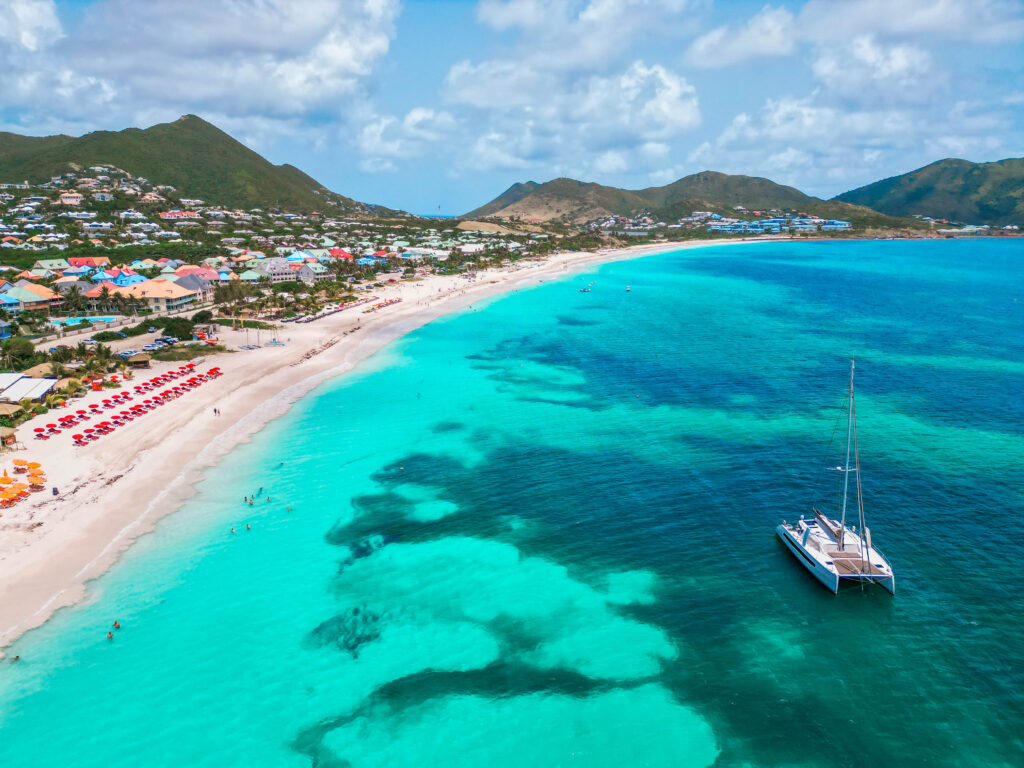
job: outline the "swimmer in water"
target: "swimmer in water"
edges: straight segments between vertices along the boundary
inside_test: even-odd
[[[251,528],[250,524],[246,524],[246,530],[251,530]]]
[[[231,528],[230,531],[233,534],[237,533],[236,532],[234,528]]]
[[[107,638],[108,640],[112,640],[114,637],[113,633],[110,631],[108,631]]]
[[[115,620],[113,624],[113,627],[116,629],[120,629],[121,627],[119,621]]]

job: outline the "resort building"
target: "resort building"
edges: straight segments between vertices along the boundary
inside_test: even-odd
[[[197,293],[173,282],[159,279],[154,279],[126,287],[113,289],[123,295],[132,296],[143,299],[151,310],[161,312],[175,310],[195,302],[197,298]]]
[[[16,285],[10,288],[5,292],[4,296],[17,302],[17,311],[41,311],[46,312],[52,307],[56,307],[62,302],[62,298],[59,294],[44,286],[31,284],[20,286]],[[13,307],[9,305],[9,312]]]
[[[321,264],[314,262],[303,265],[296,274],[299,280],[304,283],[310,285],[330,280],[332,275],[327,268]]]
[[[258,259],[253,266],[254,269],[270,279],[272,283],[277,283],[297,280],[296,273],[292,268],[289,262],[283,258]]]

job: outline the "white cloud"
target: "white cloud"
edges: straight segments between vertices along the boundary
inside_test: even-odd
[[[900,44],[888,46],[880,44],[872,35],[863,35],[852,39],[847,45],[829,47],[823,50],[811,66],[814,76],[832,91],[843,96],[857,96],[869,98],[879,95],[893,95],[902,99],[928,97],[938,83],[932,69],[932,58],[928,52],[916,46]]]
[[[767,100],[759,112],[738,114],[716,140],[704,143],[690,154],[689,161],[728,172],[767,176],[782,183],[791,184],[806,191],[828,196],[890,174],[893,168],[904,169],[950,155],[967,156],[998,151],[1011,126],[1005,115],[990,111],[988,105],[962,102],[923,106],[910,104],[873,107],[825,105],[814,96],[800,99],[788,97]]]
[[[851,36],[874,33],[891,36],[927,36],[933,39],[987,43],[1024,39],[1024,5],[1018,0],[876,0],[809,0],[799,13],[797,24],[808,39],[819,42],[846,39]]]
[[[0,43],[16,46],[27,51],[37,51],[62,36],[62,29],[53,0],[1,0],[0,5]]]
[[[402,119],[391,116],[371,114],[365,118],[356,140],[356,145],[362,156],[360,163],[364,170],[372,172],[398,170],[396,160],[420,155],[430,147],[451,139],[458,124],[450,113],[422,107],[412,108]]]
[[[757,14],[739,27],[720,26],[695,40],[687,52],[686,59],[693,66],[708,68],[734,65],[753,58],[790,55],[795,48],[797,32],[794,25],[795,19],[792,13],[784,7],[775,8],[765,5]]]
[[[202,0],[151,0],[142,7],[136,0],[97,0],[83,9],[74,31],[62,40],[59,49],[45,47],[62,33],[53,0],[8,0],[0,40],[8,66],[0,81],[10,106],[23,108],[26,124],[60,114],[70,123],[89,118],[103,125],[134,123],[139,115],[164,111],[173,116],[185,111],[288,120],[296,116],[339,115],[342,99],[359,96],[378,61],[388,52],[399,0],[236,0],[212,3]]]
[[[799,44],[816,45],[827,56],[833,54],[832,46],[848,47],[849,39],[900,38],[925,38],[931,41],[960,41],[978,43],[997,43],[1024,39],[1024,5],[1018,0],[809,0],[795,14],[785,8],[765,6],[743,24],[719,26],[696,39],[688,49],[686,58],[691,65],[706,68],[736,65],[760,58],[787,56],[794,52]]]
[[[488,125],[488,140],[474,162],[485,163],[492,159],[503,167],[591,154],[597,156],[625,147],[644,146],[644,154],[650,158],[652,147],[693,128],[700,122],[700,108],[695,90],[684,78],[660,66],[637,61],[617,73],[574,78],[493,63],[477,66],[462,64],[452,69],[447,83],[452,101],[473,110]],[[519,90],[516,85],[524,81],[547,82],[548,86],[537,90]],[[494,152],[493,143],[499,135],[505,141],[501,152]],[[607,172],[609,154],[596,161]],[[504,100],[501,93],[519,94]]]
[[[480,0],[476,16],[489,27],[514,34],[516,45],[500,56],[480,61],[463,60],[450,68],[443,92],[444,100],[473,134],[463,143],[472,149],[458,158],[459,166],[476,170],[535,168],[541,173],[609,174],[629,168],[663,162],[667,142],[696,127],[701,118],[697,93],[687,79],[664,63],[647,63],[630,52],[659,39],[682,39],[691,28],[693,8],[704,4],[704,0]]]

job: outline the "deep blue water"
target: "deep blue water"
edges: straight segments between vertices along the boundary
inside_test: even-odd
[[[774,243],[709,248],[622,262],[495,300],[421,329],[342,380],[327,384],[208,473],[198,495],[95,584],[92,603],[62,613],[13,647],[25,660],[0,668],[0,765],[100,766],[114,759],[140,765],[451,766],[891,766],[1014,766],[1024,764],[1024,621],[1018,581],[1024,454],[1024,248],[1018,240],[983,241]],[[858,414],[865,501],[875,540],[897,570],[897,596],[853,585],[834,597],[815,582],[773,537],[776,523],[837,499],[828,473],[841,447],[833,439],[851,355],[857,356]],[[252,511],[240,501],[260,485],[272,496]],[[103,638],[114,616],[125,625],[114,644]]]

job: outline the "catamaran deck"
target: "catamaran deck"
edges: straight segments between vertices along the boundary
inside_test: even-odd
[[[857,577],[878,576],[888,577],[889,573],[868,562],[863,562],[859,553],[843,552],[833,552],[828,553],[835,568],[839,573],[840,577],[853,576]]]
[[[818,514],[813,518],[799,521],[791,527],[797,541],[805,552],[837,574],[841,578],[888,578],[892,575],[880,553],[870,547],[866,547],[859,533],[847,528],[844,535],[838,522],[830,519],[824,515]],[[839,539],[843,539],[843,545],[840,550]]]

